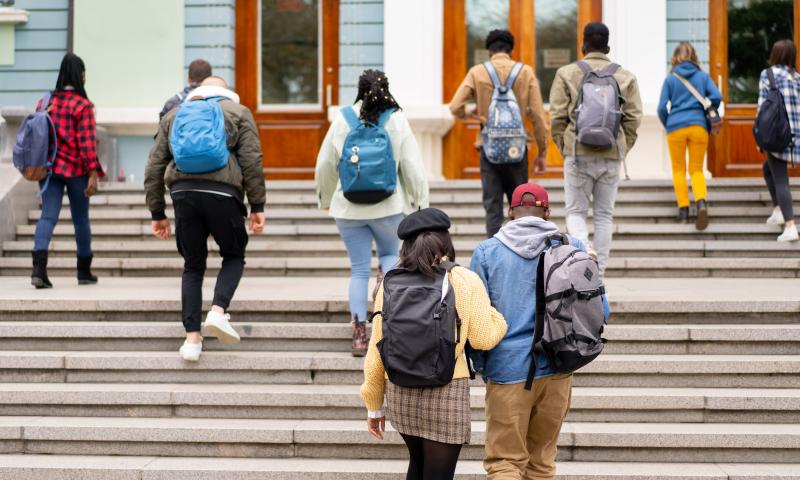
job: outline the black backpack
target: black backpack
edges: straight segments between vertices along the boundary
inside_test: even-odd
[[[383,280],[383,311],[373,313],[382,317],[382,338],[377,345],[388,378],[393,384],[404,387],[430,387],[446,385],[452,381],[456,362],[455,351],[460,339],[461,322],[457,314],[453,289],[449,287],[448,273],[457,265],[451,262],[442,262],[434,279],[420,273],[398,268],[389,271]]]
[[[769,81],[769,90],[766,97],[759,108],[757,116],[753,127],[753,131],[756,142],[762,151],[776,153],[782,152],[793,143],[793,137],[783,96],[777,87],[771,66],[766,70]]]

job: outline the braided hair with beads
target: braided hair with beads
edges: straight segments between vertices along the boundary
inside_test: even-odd
[[[381,113],[388,109],[401,110],[399,105],[389,91],[389,83],[385,73],[379,70],[367,69],[360,75],[358,85],[358,93],[355,102],[362,101],[360,112],[360,116],[361,120],[369,123],[376,124]]]

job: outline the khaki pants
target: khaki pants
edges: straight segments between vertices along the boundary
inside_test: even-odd
[[[486,388],[486,448],[484,464],[489,480],[511,479],[542,480],[551,480],[555,478],[555,464],[558,438],[563,421],[569,409],[571,398],[572,374],[561,374],[536,379],[530,392],[524,389],[524,383],[504,385],[489,383]]]

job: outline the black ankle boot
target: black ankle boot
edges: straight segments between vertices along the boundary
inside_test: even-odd
[[[41,250],[39,251],[32,251],[33,270],[31,276],[31,284],[37,288],[37,289],[52,288],[53,286],[49,279],[47,274],[48,252],[47,250]]]
[[[98,278],[91,273],[91,266],[93,255],[90,255],[86,257],[77,256],[77,276],[79,285],[89,285],[98,283]]]
[[[700,231],[704,230],[708,227],[709,221],[708,209],[707,205],[706,200],[702,199],[697,201],[697,208],[696,229]]]
[[[678,223],[684,224],[688,223],[689,219],[689,207],[680,207],[676,219]]]

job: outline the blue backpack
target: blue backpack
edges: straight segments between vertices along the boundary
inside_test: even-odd
[[[484,65],[494,85],[494,89],[487,117],[487,121],[482,130],[483,147],[486,157],[491,164],[514,164],[522,161],[527,147],[527,134],[525,130],[521,112],[512,88],[517,77],[524,64],[517,62],[513,67],[505,84],[501,83],[494,67],[490,61],[485,61]]]
[[[377,125],[360,121],[353,107],[344,107],[341,112],[351,129],[345,140],[342,154],[339,164],[339,176],[345,198],[353,203],[366,204],[375,204],[391,196],[395,191],[397,180],[397,169],[388,132],[383,128],[394,110],[385,110],[379,117]]]
[[[22,123],[17,135],[16,142],[13,148],[13,164],[20,171],[24,178],[30,181],[39,181],[46,180],[39,193],[40,197],[49,184],[50,175],[57,151],[57,139],[55,126],[47,111],[51,98],[51,94],[47,92],[41,101],[41,107],[26,117]]]
[[[227,137],[223,112],[219,103],[220,97],[208,98],[210,99],[189,101],[181,104],[173,122],[169,140],[175,162],[178,170],[184,173],[195,174],[209,173],[227,167],[229,159],[229,151],[227,147]]]

